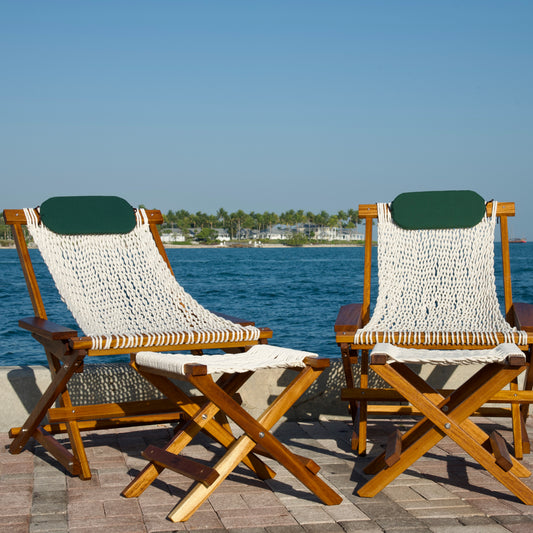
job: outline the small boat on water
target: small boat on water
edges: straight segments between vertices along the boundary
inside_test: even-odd
[[[526,239],[522,238],[511,238],[510,240],[509,238],[509,243],[525,243],[527,242]]]

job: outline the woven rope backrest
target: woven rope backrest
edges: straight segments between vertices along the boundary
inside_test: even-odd
[[[413,344],[417,333],[426,333],[426,344],[469,344],[482,343],[497,344],[493,334],[500,333],[507,335],[507,342],[518,342],[523,335],[510,326],[502,316],[496,293],[494,271],[494,231],[496,216],[486,217],[478,224],[470,228],[408,230],[400,228],[392,220],[388,204],[378,204],[378,294],[375,308],[369,323],[356,333],[356,342],[377,343],[376,332],[401,332],[407,338],[414,333]],[[497,210],[494,201],[493,214]]]
[[[33,210],[25,210],[29,231],[38,247],[62,298],[85,334],[93,338],[93,348],[106,348],[110,345],[102,345],[102,336],[121,336],[124,346],[134,346],[139,344],[132,337],[144,335],[153,335],[152,345],[189,343],[193,333],[201,333],[203,342],[254,340],[259,338],[259,330],[251,326],[241,326],[215,315],[196,302],[177,282],[159,252],[151,234],[145,211],[141,209],[137,213],[137,225],[131,232],[124,234],[94,235],[58,235],[39,223]]]

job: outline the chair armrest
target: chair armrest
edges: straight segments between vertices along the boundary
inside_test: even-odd
[[[528,332],[533,332],[533,304],[525,303],[521,303],[513,302],[513,310],[515,321],[515,326],[520,330]]]
[[[229,315],[222,313],[214,312],[215,315],[221,317],[234,323],[239,324],[242,326],[255,326],[255,322],[242,319]]]
[[[47,320],[35,317],[27,317],[19,320],[19,326],[23,329],[27,330],[49,340],[67,340],[73,338],[78,337],[78,332]]]
[[[335,332],[341,332],[356,331],[362,327],[361,313],[362,307],[362,303],[355,303],[342,306],[339,311],[334,327]]]

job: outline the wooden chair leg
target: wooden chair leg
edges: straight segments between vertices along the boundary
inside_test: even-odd
[[[223,427],[213,418],[220,409],[210,401],[203,408],[198,405],[178,387],[166,377],[146,372],[132,362],[132,367],[163,393],[190,417],[190,421],[186,423],[182,430],[178,432],[165,449],[167,452],[178,454],[186,447],[200,430],[204,429],[216,440],[228,449],[235,441],[234,436]],[[164,468],[160,465],[149,463],[132,481],[123,491],[122,495],[126,497],[137,497],[154,481]],[[262,479],[270,479],[276,475],[263,461],[251,454],[242,459],[242,462],[258,475]],[[247,380],[250,375],[245,373],[232,376],[222,376],[219,382],[228,395],[233,395]]]
[[[76,356],[72,361],[65,363],[57,373],[22,427],[19,433],[14,439],[10,446],[10,452],[14,454],[21,452],[45,416],[48,410],[54,403],[63,390],[77,368],[82,362],[84,355]]]
[[[355,388],[355,382],[353,374],[353,365],[357,360],[356,351],[351,349],[349,344],[344,343],[340,345],[343,366],[347,388],[351,389]],[[349,402],[349,410],[352,420],[352,425],[353,427],[351,439],[351,447],[353,451],[357,451],[359,446],[359,430],[360,408],[359,402],[352,399]]]
[[[367,435],[368,413],[368,402],[363,400],[358,402],[358,418],[357,422],[358,428],[358,440],[357,453],[361,456],[365,456],[367,452]],[[361,355],[361,361],[360,368],[361,372],[360,381],[360,385],[361,389],[368,389],[369,383],[369,354],[368,350],[362,350]]]
[[[471,414],[466,410],[461,411],[461,417],[457,415],[456,408],[471,396],[471,390],[476,390],[491,379],[496,367],[485,367],[470,378],[447,398],[443,396],[407,367],[399,364],[395,369],[403,378],[413,384],[419,392],[443,409],[447,409],[450,416],[456,416],[456,422],[460,423],[476,440],[480,444],[489,450],[489,435],[467,418]],[[402,449],[406,449],[421,440],[424,435],[431,433],[433,437],[426,437],[429,446],[425,451],[419,450],[420,454],[418,459],[442,438],[442,432],[438,432],[431,421],[427,417],[422,419],[402,436]],[[365,469],[365,473],[374,474],[385,468],[384,458],[385,454],[383,453],[372,461]],[[531,474],[520,462],[513,460],[513,473],[520,477],[527,477]],[[430,438],[436,439],[430,447]]]
[[[498,466],[496,457],[481,445],[471,431],[473,424],[466,419],[492,396],[523,371],[524,367],[503,367],[499,365],[488,365],[477,374],[486,374],[485,369],[489,368],[492,376],[487,382],[484,375],[479,387],[473,388],[462,386],[457,392],[456,397],[450,400],[449,404],[434,401],[440,396],[435,390],[432,398],[415,383],[421,379],[403,365],[394,364],[390,365],[373,365],[378,373],[426,416],[428,420],[423,422],[425,431],[408,447],[402,449],[400,460],[387,469],[383,469],[358,491],[360,496],[371,496],[376,494],[421,456],[445,435],[449,436],[490,473],[526,504],[533,504],[533,491],[522,482],[514,472],[516,462],[511,458],[513,465],[507,471]],[[420,434],[421,424],[417,430]],[[426,423],[430,421],[430,426]]]
[[[531,453],[531,448],[529,439],[527,431],[525,429],[525,424],[529,416],[529,403],[525,403],[527,404],[522,404],[520,409],[521,413],[521,422],[524,427],[521,434],[522,438],[522,444],[523,452],[527,454]],[[523,390],[528,391],[533,390],[533,349],[530,345],[527,356],[528,366],[525,377],[523,388]]]
[[[255,442],[245,435],[243,435],[234,443],[217,463],[213,469],[219,474],[216,479],[211,485],[207,486],[201,483],[196,483],[193,488],[187,494],[172,510],[168,515],[169,520],[173,522],[180,522],[188,520],[195,512],[238,465],[242,460],[242,458],[249,454],[255,446]]]
[[[215,403],[250,437],[263,448],[275,459],[292,473],[327,504],[338,503],[338,495],[316,477],[316,472],[310,472],[315,468],[311,465],[311,470],[305,467],[301,459],[291,452],[271,434],[269,430],[293,404],[318,376],[321,371],[308,367],[300,372],[294,380],[272,404],[258,421],[251,416],[237,403],[214,384],[210,376],[189,376],[190,381]]]
[[[173,522],[186,521],[194,513],[241,461],[243,457],[250,453],[258,442],[273,457],[292,473],[325,503],[331,505],[340,503],[343,499],[317,476],[315,467],[307,468],[302,460],[291,452],[270,434],[270,430],[302,394],[315,380],[323,369],[318,370],[308,367],[303,370],[257,420],[252,417],[237,403],[216,385],[208,375],[200,376],[189,376],[188,379],[204,394],[220,407],[245,433],[228,450],[214,467],[219,476],[213,484],[208,487],[198,482],[193,488],[167,516]]]
[[[69,452],[50,435],[46,434],[38,429],[43,419],[56,400],[65,389],[68,382],[74,373],[82,363],[85,355],[84,351],[73,355],[71,359],[63,364],[60,369],[56,372],[50,384],[18,433],[14,438],[9,449],[10,453],[16,454],[22,451],[31,437],[35,437],[58,461],[74,475],[78,475],[82,471],[79,459]]]
[[[164,450],[169,453],[177,455],[184,449],[208,422],[219,409],[213,403],[209,402],[205,406],[197,411],[197,412],[171,440]],[[149,462],[144,468],[125,488],[121,494],[126,498],[137,497],[144,492],[164,469],[163,465],[153,462]]]
[[[66,423],[66,429],[70,442],[72,453],[79,463],[80,467],[79,477],[84,480],[91,479],[92,475],[82,439],[78,423],[77,421],[70,421]],[[61,367],[60,361],[50,352],[46,350],[46,354],[49,364],[50,370],[53,377]],[[66,387],[58,399],[61,407],[71,408],[73,407],[68,389]]]
[[[522,424],[520,406],[519,404],[511,404],[511,413],[513,436],[514,450],[514,454],[517,459],[523,459],[524,449],[523,451]],[[519,387],[517,377],[510,384],[510,390],[518,393]]]

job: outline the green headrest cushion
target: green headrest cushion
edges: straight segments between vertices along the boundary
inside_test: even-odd
[[[405,229],[430,229],[463,228],[473,227],[479,223],[485,214],[485,201],[480,195],[472,191],[466,190],[462,191],[434,191],[403,193],[396,197],[391,205],[392,218],[397,225]]]
[[[53,197],[46,200],[40,207],[40,214],[43,224],[56,233],[66,235],[93,234],[122,234],[130,232],[136,226],[136,219],[133,207],[123,199],[115,196],[68,196],[64,197]]]

